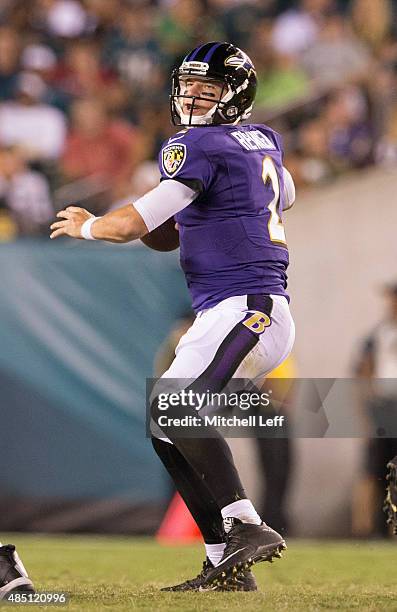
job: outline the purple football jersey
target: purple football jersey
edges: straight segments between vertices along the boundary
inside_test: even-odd
[[[160,152],[159,162],[162,179],[175,179],[200,190],[200,195],[187,207],[175,215],[180,234],[180,260],[193,301],[193,307],[196,312],[213,306],[230,296],[260,294],[277,294],[286,296],[287,277],[286,272],[289,262],[282,217],[284,193],[281,137],[265,125],[221,126],[196,127],[183,130],[165,142]]]

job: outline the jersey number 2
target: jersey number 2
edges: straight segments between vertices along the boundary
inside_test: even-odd
[[[262,168],[262,179],[265,185],[270,181],[274,195],[274,197],[268,205],[268,208],[270,212],[270,218],[268,224],[268,230],[271,241],[286,246],[286,239],[285,230],[279,214],[280,196],[280,184],[279,179],[275,165],[272,159],[268,155],[263,159]]]

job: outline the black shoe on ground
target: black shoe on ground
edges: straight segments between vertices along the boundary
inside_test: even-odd
[[[239,570],[232,578],[220,580],[218,584],[203,584],[198,590],[202,592],[210,591],[214,592],[233,592],[237,591],[242,592],[250,592],[258,590],[256,580],[250,569],[243,570]]]
[[[245,574],[253,564],[263,561],[272,561],[274,557],[281,557],[282,550],[286,549],[286,545],[282,536],[265,524],[257,525],[249,523],[243,523],[237,519],[228,519],[229,532],[225,535],[227,539],[224,554],[218,565],[207,572],[204,579],[204,586],[222,586],[231,584],[242,571]]]
[[[386,490],[386,496],[383,509],[388,517],[386,522],[392,526],[393,535],[397,535],[397,456],[386,465],[389,470],[387,477],[388,484]]]
[[[0,600],[6,600],[11,593],[25,593],[34,594],[34,589],[33,584],[28,575],[13,545],[6,545],[4,546],[0,546]]]
[[[184,591],[198,591],[200,587],[203,583],[208,572],[213,566],[209,559],[207,557],[203,564],[202,570],[195,578],[187,580],[182,583],[172,586],[162,588],[161,591],[169,591],[173,592]]]
[[[251,571],[239,572],[234,579],[219,586],[213,585],[205,585],[207,573],[214,568],[212,562],[207,558],[203,564],[203,569],[197,577],[176,585],[162,588],[161,591],[175,592],[194,591],[248,591],[257,591],[257,586],[256,581]]]

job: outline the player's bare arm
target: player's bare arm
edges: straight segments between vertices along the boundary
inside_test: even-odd
[[[70,206],[56,214],[62,220],[54,222],[51,226],[51,239],[66,236],[79,239],[86,239],[101,240],[118,243],[129,242],[145,236],[157,228],[179,211],[186,207],[197,197],[198,193],[196,189],[174,180],[170,179],[160,183],[159,185],[131,204],[126,205],[101,217],[96,217],[88,211],[80,207]]]
[[[148,233],[148,229],[144,221],[141,216],[132,205],[126,205],[101,217],[96,218],[93,214],[83,208],[72,206],[58,212],[57,217],[61,220],[54,222],[51,226],[52,233],[49,238],[53,239],[63,236],[67,236],[79,239],[84,239],[82,228],[85,222],[92,219],[90,230],[92,237],[97,240],[103,240],[118,243],[123,243],[135,240]]]

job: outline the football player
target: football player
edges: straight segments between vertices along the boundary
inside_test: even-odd
[[[158,158],[162,179],[158,186],[133,203],[97,218],[84,209],[70,206],[58,213],[59,220],[52,224],[51,239],[64,235],[76,238],[125,242],[143,237],[174,217],[179,231],[180,258],[197,316],[193,324],[178,344],[174,361],[162,378],[194,381],[193,388],[204,387],[210,391],[220,391],[232,377],[244,378],[247,372],[261,378],[280,364],[290,352],[294,341],[294,327],[286,291],[289,259],[282,213],[293,205],[295,197],[294,183],[284,166],[281,136],[265,125],[242,124],[251,114],[257,83],[255,68],[249,57],[234,45],[223,42],[209,42],[191,51],[172,75],[171,120],[182,129],[164,143]],[[200,529],[205,542],[206,558],[202,571],[197,577],[167,590],[257,590],[250,568],[253,563],[278,557],[285,546],[283,537],[263,522],[245,492],[226,441],[217,433],[205,438],[182,438],[163,425],[152,438],[153,445]],[[158,406],[156,398],[151,406],[153,419],[157,422]]]
[[[386,497],[383,508],[387,515],[387,523],[391,525],[393,535],[397,535],[397,454],[387,465],[388,470],[387,479]]]
[[[28,575],[24,566],[15,549],[15,545],[2,545],[0,542],[0,601],[6,601],[11,594],[17,593],[34,594],[34,589],[33,584]]]

